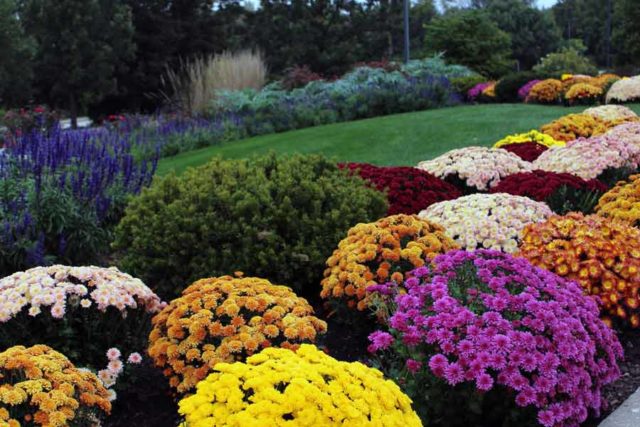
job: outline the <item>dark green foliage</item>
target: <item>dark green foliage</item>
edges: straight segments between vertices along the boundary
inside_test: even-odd
[[[547,75],[530,71],[512,73],[507,75],[500,79],[496,85],[495,92],[496,90],[496,97],[499,102],[518,102],[523,101],[518,98],[518,90],[527,83],[532,80],[539,79],[541,80],[547,78]]]
[[[279,158],[273,154],[250,160],[222,160],[218,158],[199,168],[189,170],[181,176],[170,175],[157,181],[132,201],[116,231],[115,249],[121,251],[119,264],[124,270],[141,278],[162,297],[171,298],[196,279],[232,273],[238,269],[248,275],[267,278],[275,283],[288,285],[303,296],[312,297],[317,295],[326,260],[349,228],[360,222],[371,222],[385,215],[387,208],[384,195],[368,187],[361,179],[349,176],[332,162],[320,156],[298,156]]]
[[[38,46],[35,61],[37,71],[37,82],[42,96],[52,104],[69,109],[73,125],[78,114],[91,102],[99,101],[104,96],[115,91],[113,75],[124,65],[123,61],[133,55],[134,49],[132,42],[133,29],[130,10],[118,0],[26,0],[22,17],[26,30],[36,41]]]
[[[427,35],[426,42],[430,48],[437,52],[442,51],[449,62],[461,64],[467,66],[483,75],[494,77],[502,75],[514,66],[510,58],[511,52],[511,41],[510,36],[499,28],[484,11],[472,10],[453,10],[436,19],[426,26]]]
[[[636,66],[640,65],[640,5],[637,0],[618,0],[614,2],[615,6],[615,25],[613,28],[613,42],[617,49],[618,54],[617,61],[621,64],[632,64]]]
[[[33,76],[32,59],[35,48],[33,40],[25,33],[16,13],[18,8],[15,0],[0,0],[0,54],[2,58],[0,62],[0,105],[11,106],[17,106],[28,102],[31,94],[31,80]]]
[[[21,195],[26,193],[27,217],[11,218],[15,227],[25,227],[33,231],[20,234],[19,241],[7,242],[0,242],[0,274],[4,276],[33,266],[33,258],[39,258],[40,254],[58,254],[44,256],[44,263],[85,264],[99,261],[99,256],[107,252],[113,226],[101,224],[93,213],[86,209],[67,191],[58,189],[57,183],[43,181],[41,191],[38,198],[34,189],[35,184],[32,180],[14,179],[4,179],[0,184],[0,194],[8,200],[20,200]],[[4,219],[5,212],[0,211],[0,219]]]
[[[543,56],[557,49],[561,38],[561,34],[551,13],[542,11],[530,4],[521,0],[487,0],[484,6],[491,18],[501,30],[509,34],[511,38],[512,57],[518,62],[519,68],[523,70],[530,69]]]
[[[586,215],[593,212],[599,200],[603,193],[597,190],[581,189],[566,186],[562,186],[549,197],[545,201],[554,213],[560,215],[564,215],[570,212],[580,212]]]

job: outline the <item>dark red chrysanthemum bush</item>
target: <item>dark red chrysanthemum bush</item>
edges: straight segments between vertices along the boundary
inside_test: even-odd
[[[506,193],[530,198],[537,201],[544,202],[556,213],[561,214],[571,211],[579,211],[585,213],[590,213],[597,203],[599,196],[608,190],[606,185],[596,179],[586,180],[568,173],[560,173],[537,170],[530,172],[517,173],[503,178],[498,185],[491,189],[491,193]]]
[[[431,205],[438,202],[457,198],[462,196],[461,192],[454,186],[440,179],[425,171],[411,167],[381,167],[365,163],[342,163],[340,167],[359,174],[363,179],[369,182],[380,191],[386,191],[389,204],[388,215],[403,214],[416,214]]]

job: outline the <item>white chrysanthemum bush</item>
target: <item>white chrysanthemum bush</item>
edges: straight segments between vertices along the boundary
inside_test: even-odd
[[[97,371],[107,387],[112,386],[127,364],[138,364],[141,360],[151,326],[151,318],[166,305],[142,281],[114,268],[86,267],[54,266],[38,267],[0,279],[0,348],[22,345],[46,344],[67,356],[74,364]]]
[[[419,214],[421,218],[440,224],[445,228],[445,233],[450,237],[463,249],[472,250],[484,248],[498,250],[509,253],[514,253],[517,249],[521,233],[525,226],[532,223],[543,221],[553,214],[549,207],[545,203],[535,201],[525,197],[501,193],[495,194],[476,194],[434,204]]]
[[[485,191],[496,185],[506,176],[520,172],[531,171],[531,164],[523,160],[515,154],[500,148],[472,147],[467,147],[460,149],[454,149],[432,160],[420,162],[417,167],[445,180],[462,187],[461,189],[466,192]]]

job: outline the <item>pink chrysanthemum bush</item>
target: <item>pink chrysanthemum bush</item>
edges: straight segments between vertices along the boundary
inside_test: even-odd
[[[0,348],[22,345],[45,344],[61,352],[77,365],[105,371],[100,377],[108,388],[122,372],[126,364],[119,359],[142,353],[146,347],[146,339],[151,328],[151,318],[164,307],[164,303],[142,281],[114,268],[86,267],[75,267],[56,265],[48,267],[38,267],[0,279]]]
[[[432,160],[420,162],[417,167],[459,187],[466,194],[481,191],[485,191],[498,184],[503,177],[516,173],[531,170],[531,164],[523,160],[515,154],[499,148],[473,147],[464,148],[452,150]]]
[[[377,362],[387,374],[403,385],[423,420],[441,420],[443,425],[455,426],[504,425],[559,427],[577,426],[591,415],[597,415],[606,407],[601,388],[617,379],[620,373],[617,363],[624,353],[615,333],[599,319],[597,302],[584,295],[577,284],[531,265],[528,261],[495,251],[483,250],[469,252],[458,250],[436,257],[431,266],[416,269],[404,284],[407,293],[395,297],[396,306],[389,320],[390,332],[377,331],[370,335],[369,351],[375,354]],[[397,285],[391,283],[374,287],[382,294],[394,293]]]
[[[607,176],[617,169],[636,169],[640,161],[640,145],[631,144],[615,136],[608,134],[597,137],[582,138],[569,142],[566,146],[550,149],[542,153],[533,163],[533,168],[551,172],[572,174],[586,180],[593,179],[599,179],[609,184]]]

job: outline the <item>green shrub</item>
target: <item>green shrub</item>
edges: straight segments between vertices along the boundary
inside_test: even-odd
[[[557,52],[551,53],[542,58],[539,64],[532,69],[537,73],[556,74],[567,73],[574,74],[595,75],[598,71],[596,67],[591,60],[584,56],[581,51],[573,47],[565,47]]]
[[[455,78],[451,80],[451,84],[456,93],[460,95],[461,97],[466,98],[468,91],[475,86],[488,80],[484,77],[476,74],[471,76]]]
[[[289,285],[304,296],[317,296],[325,261],[349,228],[360,222],[370,222],[384,215],[387,209],[384,195],[370,188],[359,178],[349,176],[332,162],[320,156],[299,156],[279,158],[273,154],[250,160],[227,160],[215,159],[200,168],[188,170],[183,176],[170,175],[157,181],[132,201],[116,231],[115,249],[122,251],[118,264],[127,271],[140,277],[165,299],[177,295],[185,286],[199,278],[233,273],[238,270],[248,275],[266,278],[275,283]]]
[[[520,88],[530,81],[538,79],[542,80],[548,77],[543,74],[530,71],[525,71],[523,72],[518,72],[509,74],[500,79],[496,85],[495,92],[496,90],[496,97],[499,102],[519,102],[521,101],[518,96],[518,92]]]

